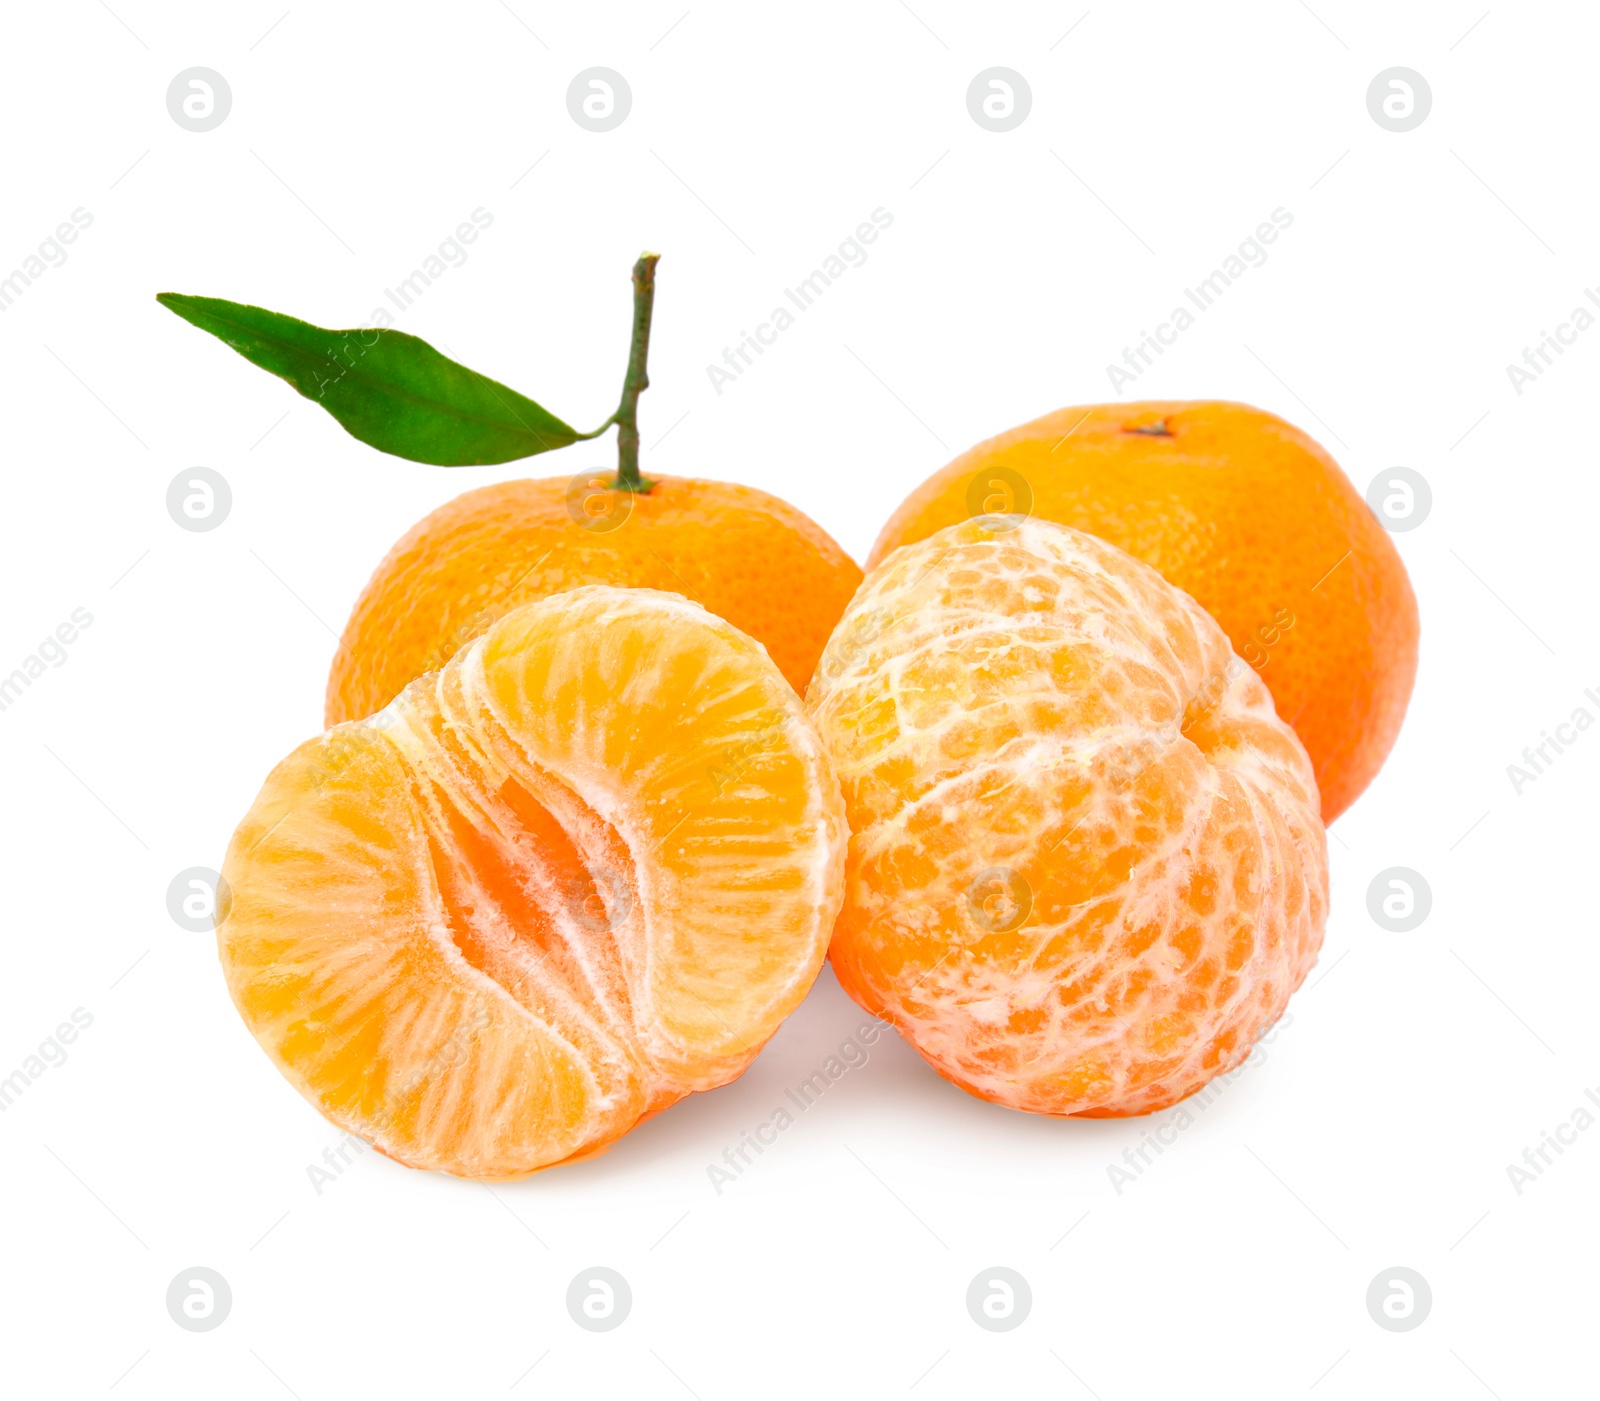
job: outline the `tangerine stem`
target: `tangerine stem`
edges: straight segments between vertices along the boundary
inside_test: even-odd
[[[655,267],[660,255],[646,252],[635,263],[632,272],[634,310],[630,354],[619,406],[613,418],[618,426],[618,469],[614,487],[642,494],[648,493],[654,483],[639,477],[639,437],[637,423],[637,404],[640,393],[648,386],[647,361],[655,285]]]

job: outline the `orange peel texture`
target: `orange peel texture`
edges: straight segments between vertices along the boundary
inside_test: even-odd
[[[514,480],[472,489],[439,507],[405,533],[378,566],[351,612],[328,677],[324,721],[327,727],[376,713],[417,676],[438,669],[496,619],[522,604],[585,585],[649,588],[687,596],[761,643],[797,692],[802,692],[833,626],[862,578],[860,569],[831,537],[797,508],[752,486],[673,477],[658,477],[646,494],[606,489],[609,470],[578,477]]]
[[[1066,408],[977,444],[914,490],[885,525],[867,562],[870,570],[894,549],[983,510],[1024,513],[1089,532],[1134,555],[1191,596],[1217,620],[1242,659],[1260,672],[1280,717],[1293,726],[1313,761],[1325,820],[1330,823],[1372,783],[1400,734],[1418,666],[1420,628],[1416,598],[1395,543],[1333,458],[1308,435],[1276,416],[1245,405],[1221,402],[1141,402]]]

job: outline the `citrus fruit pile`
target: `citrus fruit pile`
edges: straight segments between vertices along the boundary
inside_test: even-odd
[[[1064,410],[977,446],[914,491],[879,534],[866,577],[823,530],[788,504],[747,486],[639,475],[636,407],[645,376],[655,257],[636,263],[634,335],[619,409],[591,434],[400,333],[330,332],[258,307],[164,293],[167,306],[318,401],[355,436],[388,452],[449,466],[507,461],[618,429],[618,473],[484,486],[443,505],[394,545],[355,606],[327,682],[326,731],[277,765],[235,834],[222,870],[232,898],[217,934],[225,979],[246,1025],[288,1080],[329,1119],[406,1164],[484,1180],[510,1178],[594,1154],[679,1098],[735,1079],[806,994],[827,955],[852,998],[891,1023],[943,1077],[994,1104],[1060,1117],[1142,1114],[1176,1103],[1244,1060],[1316,960],[1329,907],[1325,826],[1370,784],[1397,737],[1418,662],[1417,604],[1392,542],[1326,452],[1281,419],[1232,403],[1142,404]],[[342,337],[338,375],[328,377],[328,336]]]

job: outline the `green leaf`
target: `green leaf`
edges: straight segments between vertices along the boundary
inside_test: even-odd
[[[283,378],[299,393],[327,410],[352,436],[384,452],[423,463],[454,466],[501,463],[565,446],[596,434],[580,433],[519,393],[448,358],[417,337],[389,329],[328,330],[262,308],[211,298],[163,293],[156,300],[179,316],[218,338],[253,363]]]

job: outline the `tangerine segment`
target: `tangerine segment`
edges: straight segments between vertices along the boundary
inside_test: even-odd
[[[678,595],[600,586],[583,588],[520,607],[370,720],[339,726],[298,749],[274,770],[232,842],[224,867],[233,903],[218,940],[228,985],[245,1022],[288,1079],[330,1119],[406,1163],[475,1178],[508,1178],[599,1149],[681,1096],[735,1079],[812,985],[841,899],[846,831],[837,781],[795,693],[755,641]]]
[[[891,1021],[940,1074],[979,1097],[1034,1113],[1101,1116],[1151,1112],[1180,1100],[1241,1061],[1305,977],[1320,947],[1328,903],[1325,837],[1311,765],[1295,733],[1276,716],[1269,693],[1208,614],[1149,567],[1099,538],[1045,521],[1015,519],[957,524],[895,551],[867,577],[822,655],[807,703],[835,763],[851,825],[844,902],[829,951],[841,984],[862,1007]]]

